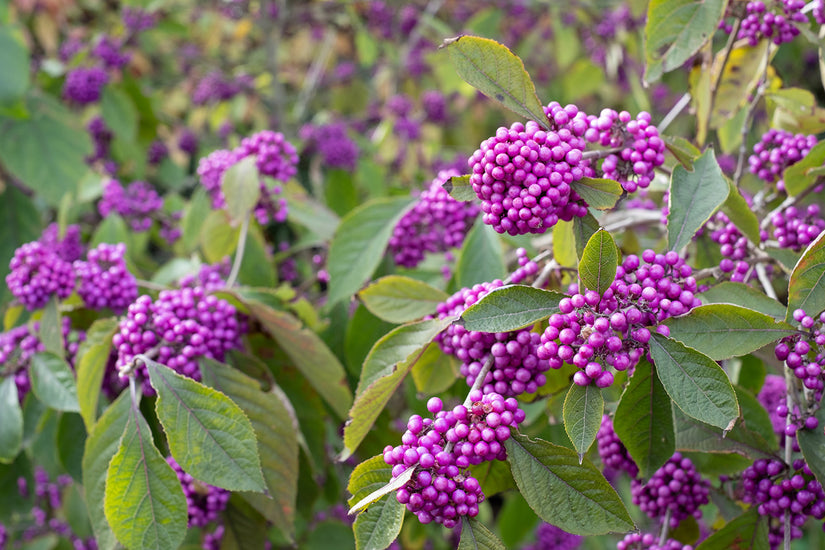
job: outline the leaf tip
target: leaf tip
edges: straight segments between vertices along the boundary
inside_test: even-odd
[[[442,43],[438,48],[439,49],[445,48],[461,39],[463,35],[459,35],[459,36],[444,39]]]

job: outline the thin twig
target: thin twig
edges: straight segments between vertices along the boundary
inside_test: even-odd
[[[690,92],[686,92],[671,109],[657,126],[659,132],[661,135],[672,122],[684,109],[690,102],[691,96]]]
[[[665,517],[664,517],[659,539],[659,546],[664,547],[667,537],[669,530],[669,525],[671,517],[671,509],[668,507],[666,511]]]
[[[531,287],[537,288],[541,288],[544,284],[553,270],[560,267],[558,263],[555,259],[551,259],[544,267],[539,275],[533,283]]]
[[[168,289],[168,286],[156,283],[149,281],[138,279],[136,279],[137,286],[143,288],[160,291]]]
[[[328,28],[325,32],[322,46],[312,64],[308,72],[302,88],[293,111],[293,119],[298,122],[303,115],[307,105],[317,88],[326,65],[333,50],[333,46],[335,41],[335,33],[332,28]]]
[[[623,147],[616,147],[612,148],[603,150],[594,150],[583,152],[581,156],[581,160],[596,159],[600,159],[619,152],[623,150]]]
[[[249,228],[251,213],[247,213],[242,224],[238,245],[235,255],[233,265],[225,286],[228,288],[233,286],[238,276],[244,254],[245,246]]]
[[[775,300],[777,299],[776,293],[766,272],[764,264],[758,262],[755,267],[756,272],[757,276],[765,291],[766,295]]]
[[[730,57],[736,37],[738,34],[741,23],[741,18],[736,18],[732,31],[725,46],[725,53],[719,73],[711,91],[711,97],[708,111],[709,115],[713,113],[713,109],[718,95],[718,91],[725,69]]]
[[[745,156],[747,152],[747,137],[756,108],[761,99],[765,87],[767,83],[767,69],[769,65],[770,45],[766,50],[765,68],[763,75],[758,84],[752,101],[749,105],[742,127],[741,134],[741,139],[736,169],[733,181],[734,185],[738,188],[744,170]]]

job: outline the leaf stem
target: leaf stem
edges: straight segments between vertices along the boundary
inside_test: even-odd
[[[757,85],[753,99],[747,109],[746,115],[742,125],[741,134],[741,139],[736,169],[733,181],[734,185],[738,188],[744,171],[745,157],[747,150],[747,137],[756,108],[762,97],[767,81],[767,69],[769,65],[769,58],[771,50],[770,46],[766,49],[765,68],[762,77]]]
[[[660,547],[664,547],[667,537],[669,530],[669,525],[671,517],[671,509],[668,507],[666,510],[665,518],[664,516],[658,544]]]
[[[239,240],[232,268],[229,276],[224,287],[231,288],[235,283],[238,276],[244,254],[245,246],[249,228],[251,213],[248,212],[244,218],[239,237]]]
[[[686,92],[676,103],[657,126],[659,132],[661,135],[664,131],[672,122],[684,109],[689,104],[691,97],[690,92]]]
[[[149,281],[138,279],[136,279],[137,286],[143,288],[151,290],[155,290],[159,291],[166,290],[170,287]]]
[[[604,158],[612,154],[622,151],[624,147],[617,147],[608,149],[600,150],[595,150],[587,151],[583,152],[581,156],[582,160],[593,159],[599,159]]]

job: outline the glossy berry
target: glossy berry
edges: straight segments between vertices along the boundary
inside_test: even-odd
[[[631,483],[632,501],[648,516],[655,519],[664,518],[667,511],[670,511],[670,527],[675,528],[684,519],[690,516],[701,519],[702,513],[699,507],[709,502],[710,483],[701,477],[690,460],[677,452],[645,482],[634,479]]]
[[[535,544],[526,546],[523,550],[543,550],[547,549],[562,550],[574,550],[580,547],[584,539],[582,536],[572,534],[565,531],[560,528],[548,523],[542,522],[536,530],[536,540]]]
[[[68,298],[75,288],[75,273],[70,263],[64,260],[37,240],[23,245],[16,250],[9,264],[10,273],[6,277],[6,284],[13,295],[29,310],[36,310],[44,307],[52,296],[56,296],[60,300]]]
[[[112,214],[118,214],[127,221],[132,229],[137,232],[147,231],[151,227],[153,218],[163,207],[164,202],[157,192],[149,183],[142,181],[135,181],[124,187],[118,180],[111,179],[104,186],[103,195],[98,205],[98,210],[101,216],[105,218]]]
[[[122,243],[115,245],[103,243],[88,252],[87,261],[74,261],[74,268],[78,278],[78,293],[88,308],[95,309],[109,308],[118,314],[122,312],[138,297],[138,291],[136,279],[129,271],[126,265],[125,258],[126,246]]]
[[[597,433],[597,442],[598,452],[604,466],[614,470],[627,472],[631,478],[636,478],[638,474],[638,467],[630,456],[626,448],[616,434],[613,428],[613,423],[611,419],[608,415],[604,415],[602,421],[599,431]]]
[[[226,490],[201,482],[195,479],[181,468],[172,456],[166,458],[167,463],[173,468],[180,482],[187,500],[188,522],[188,527],[203,527],[215,521],[221,512],[225,509],[231,493]]]

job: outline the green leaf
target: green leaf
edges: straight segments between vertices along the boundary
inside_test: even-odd
[[[27,106],[30,116],[23,119],[0,118],[0,160],[6,169],[51,206],[57,207],[65,194],[76,190],[79,183],[88,170],[84,160],[92,151],[92,144],[88,135],[77,123],[76,119],[61,105],[53,99],[38,94],[28,97]]]
[[[652,0],[648,6],[647,21],[645,28],[645,51],[646,65],[644,78],[648,82],[653,82],[659,79],[663,73],[679,68],[692,56],[713,36],[723,15],[726,5],[725,0]]]
[[[408,483],[416,469],[414,466],[408,468],[397,477],[388,482],[381,483],[375,490],[365,495],[363,498],[357,498],[360,494],[352,497],[349,501],[351,507],[349,511],[350,515],[365,508],[374,502],[390,493],[395,491]],[[383,460],[383,456],[377,457]]]
[[[331,210],[310,196],[299,183],[291,181],[282,185],[283,195],[289,203],[289,221],[302,225],[318,236],[323,241],[331,240],[340,223],[340,218]]]
[[[128,417],[118,450],[112,458],[105,481],[104,508],[106,518],[118,540],[130,550],[145,549],[173,549],[178,547],[185,538],[187,526],[187,503],[180,483],[174,471],[153,444],[151,430],[135,405],[128,409]]]
[[[453,176],[447,179],[447,180],[442,186],[448,193],[453,198],[459,201],[470,201],[476,199],[477,196],[470,182],[470,175],[462,175],[460,176]]]
[[[768,315],[736,305],[726,304],[711,304],[694,308],[688,314],[667,319],[664,323],[670,328],[670,337],[700,352],[716,361],[746,355],[782,338],[797,333],[792,326],[783,322],[778,322]]]
[[[468,233],[456,260],[455,275],[456,284],[460,287],[471,287],[476,284],[493,280],[504,277],[507,273],[500,241],[497,233],[490,226],[483,224],[479,218]]]
[[[747,104],[749,98],[765,71],[765,65],[776,50],[769,40],[762,40],[753,47],[746,43],[732,49],[729,54],[723,49],[716,53],[711,72],[711,77],[714,82],[718,82],[712,110],[710,114],[710,127],[715,129],[722,126]],[[724,72],[719,76],[720,70],[724,63]],[[766,55],[770,47],[770,53]]]
[[[160,363],[141,357],[149,373],[150,381],[157,393],[156,412],[167,436],[170,452],[182,469],[197,479],[216,486],[235,491],[265,491],[257,448],[257,440],[249,419],[239,407],[224,394],[181,375]]]
[[[457,72],[465,81],[483,93],[488,97],[497,101],[510,110],[530,120],[537,121],[542,128],[547,128],[547,118],[536,93],[536,88],[525,69],[522,60],[503,45],[489,39],[472,36],[460,36],[452,39],[446,39],[441,47],[447,50],[451,61]]]
[[[328,263],[330,278],[328,301],[330,306],[356,293],[364,282],[370,278],[383,257],[389,239],[396,224],[414,202],[413,198],[408,197],[377,198],[364,204],[349,213],[341,222],[330,244]]]
[[[566,396],[563,406],[563,418],[565,430],[578,454],[580,463],[595,439],[600,427],[604,409],[604,400],[601,390],[594,385],[582,386],[572,384]]]
[[[202,358],[200,364],[204,383],[218,390],[238,404],[248,416],[258,441],[258,448],[264,479],[271,498],[256,494],[244,495],[247,500],[282,532],[292,537],[294,532],[294,519],[297,491],[299,450],[297,420],[292,406],[284,393],[276,385],[267,393],[261,391],[259,382],[236,369],[207,358]]]
[[[468,330],[486,332],[507,332],[527,327],[537,322],[545,319],[558,310],[558,303],[566,296],[557,292],[544,290],[522,285],[510,285],[504,287],[500,287],[493,290],[463,312],[458,322]]]
[[[223,537],[220,542],[220,550],[256,550],[265,547],[267,531],[267,520],[242,499],[248,495],[242,494],[236,494],[231,496],[222,515],[225,529]]]
[[[236,250],[240,233],[240,226],[236,227],[232,227],[227,212],[222,211],[211,211],[202,222],[200,229],[200,246],[208,263],[218,263],[226,257],[230,255]]]
[[[726,431],[732,428],[739,414],[739,407],[734,390],[724,371],[711,359],[679,342],[654,333],[650,341],[650,353],[656,368],[656,372],[663,386],[678,407],[688,415]]]
[[[0,425],[0,463],[8,464],[14,461],[22,446],[23,432],[23,417],[19,402],[17,389],[14,376],[7,376],[0,379],[0,417],[2,421]]]
[[[647,479],[671,457],[675,450],[675,438],[672,414],[672,405],[670,399],[651,364],[643,359],[636,365],[635,370],[617,406],[613,424],[615,432],[627,449],[631,457],[638,467],[642,478]]]
[[[58,458],[61,465],[71,476],[75,481],[82,482],[82,463],[84,445],[87,437],[87,432],[81,416],[75,413],[63,413],[58,421],[56,442]]]
[[[42,313],[38,335],[41,342],[45,347],[45,350],[54,354],[63,357],[65,349],[63,339],[61,317],[59,309],[58,298],[53,295],[43,310]]]
[[[512,436],[505,441],[508,462],[519,490],[532,509],[544,520],[570,533],[587,536],[629,531],[635,527],[620,497],[594,465],[586,459],[581,465],[575,451],[540,440],[532,440],[512,430]]]
[[[785,170],[782,175],[785,185],[786,191],[789,196],[795,196],[814,184],[819,176],[815,174],[811,174],[812,171],[821,167],[825,164],[825,140],[818,143],[810,150],[806,156]]]
[[[797,435],[798,443],[806,462],[817,479],[821,484],[825,479],[825,433],[821,427],[825,424],[825,408],[820,408],[815,415],[819,422],[819,427],[813,430],[803,429],[798,430]]]
[[[727,198],[722,206],[722,210],[736,227],[753,243],[757,243],[761,242],[760,233],[759,220],[751,207],[746,201],[732,181],[728,179],[729,193]]]
[[[344,428],[344,449],[341,455],[342,461],[353,453],[372,427],[376,419],[394,393],[433,338],[450,324],[453,319],[432,319],[399,326],[376,342],[364,362],[355,399],[349,414],[350,420]]]
[[[579,194],[590,207],[599,210],[608,210],[614,207],[623,194],[622,186],[615,180],[584,177],[571,183],[570,187]]]
[[[761,437],[766,443],[763,450],[774,451],[779,451],[779,443],[769,414],[756,396],[756,392],[752,392],[738,385],[734,386],[740,407],[742,420],[734,428],[734,440],[744,439],[745,434]]]
[[[437,345],[430,345],[414,365],[411,373],[416,389],[421,395],[433,395],[438,394],[450,388],[458,377],[460,372],[459,362],[454,356],[443,353]]]
[[[461,532],[458,550],[506,550],[506,548],[500,539],[475,518],[470,518],[467,516],[461,516]]]
[[[64,359],[50,352],[43,352],[32,355],[30,370],[32,389],[38,400],[50,407],[58,410],[72,412],[80,412],[77,395],[77,387],[73,372]]]
[[[679,165],[674,168],[671,182],[669,200],[669,210],[667,225],[669,250],[679,251],[690,242],[694,235],[726,199],[729,192],[729,186],[719,167],[712,149],[708,149],[695,163],[691,172]]]
[[[770,127],[790,131],[791,133],[818,134],[825,130],[825,109],[818,106],[816,97],[810,90],[792,87],[779,89],[765,94],[766,103],[770,120]],[[810,32],[803,24],[798,27],[803,35]]]
[[[200,240],[200,233],[202,225],[211,211],[211,199],[203,186],[198,186],[193,193],[188,203],[184,209],[184,213],[179,226],[182,232],[180,244],[184,252],[189,253],[193,252],[197,247]]]
[[[823,232],[806,249],[791,273],[788,292],[788,305],[786,319],[789,322],[795,309],[804,309],[808,315],[814,317],[825,310],[825,232]]]
[[[114,318],[96,320],[89,328],[86,333],[86,340],[81,343],[75,360],[77,375],[77,389],[80,412],[88,430],[91,430],[95,423],[101,386],[112,347],[112,339],[118,327],[118,321]]]
[[[676,440],[676,449],[680,451],[694,451],[704,453],[735,453],[752,459],[769,458],[775,458],[775,454],[770,451],[772,445],[757,433],[745,429],[740,425],[735,426],[730,432],[724,435],[715,427],[687,416],[679,408],[673,408]]]
[[[601,296],[615,280],[618,263],[618,251],[611,235],[603,229],[599,229],[588,241],[583,251],[579,265],[579,276],[583,287],[589,290],[596,290]]]
[[[770,549],[768,531],[769,517],[759,515],[756,507],[752,507],[741,515],[728,523],[723,527],[711,535],[695,548],[698,550],[766,550]]]
[[[129,95],[119,88],[112,85],[109,85],[104,87],[101,97],[101,114],[106,124],[112,131],[117,138],[130,142],[135,141],[137,136],[138,116],[138,112],[134,104]]]
[[[382,488],[391,481],[391,477],[392,467],[386,464],[382,455],[376,455],[364,461],[355,467],[350,475],[347,487],[347,491],[352,495],[348,500],[348,505],[351,506],[377,490]]]
[[[381,278],[369,284],[365,289],[357,294],[369,311],[381,319],[393,323],[403,323],[419,319],[426,315],[434,313],[438,304],[446,301],[449,297],[446,293],[422,281],[399,275],[390,275]]]
[[[235,226],[252,212],[260,197],[260,179],[255,156],[249,156],[234,164],[227,169],[224,175],[221,186],[226,202],[226,211]]]
[[[697,158],[701,155],[701,151],[693,144],[689,141],[682,137],[676,136],[661,136],[668,150],[677,160],[683,166],[687,169],[691,169]]]
[[[257,287],[274,287],[277,283],[277,275],[275,267],[272,261],[272,256],[268,249],[269,245],[259,226],[255,222],[251,222],[248,229],[249,233],[245,244],[244,253],[238,278],[242,285]]]
[[[579,253],[576,240],[574,233],[574,223],[561,220],[553,227],[552,234],[553,240],[552,244],[553,250],[553,257],[562,267],[577,267],[579,259]]]
[[[356,548],[365,550],[369,549],[382,550],[390,545],[399,535],[403,522],[405,510],[405,506],[399,503],[394,495],[389,495],[372,502],[368,509],[362,511],[358,515],[353,526],[356,544]],[[385,463],[381,454],[358,465],[353,471],[349,480],[347,490],[353,495],[349,500],[350,505],[354,504],[376,491],[382,491],[390,481],[392,468]],[[409,473],[413,472],[415,468],[410,468]]]
[[[750,286],[744,283],[728,282],[718,284],[696,296],[705,304],[726,303],[737,305],[763,313],[779,320],[785,319],[786,309],[782,304]]]
[[[0,192],[0,258],[4,258],[0,263],[0,280],[4,280],[9,271],[9,261],[13,256],[16,248],[25,243],[37,240],[41,235],[40,214],[35,207],[31,199],[20,190],[14,187],[6,186],[4,191]],[[12,296],[5,283],[0,288],[0,307]]]
[[[585,248],[590,239],[596,232],[600,230],[600,225],[592,214],[588,213],[585,217],[575,217],[573,220],[573,232],[577,257],[581,258]]]
[[[504,461],[495,460],[495,461],[482,462],[480,465],[470,467],[470,472],[479,482],[483,492],[487,497],[516,488],[516,486],[509,464]]]
[[[8,25],[0,26],[0,65],[3,69],[4,76],[0,83],[0,105],[7,106],[23,98],[29,84],[30,64],[29,53],[23,35],[18,28]]]

